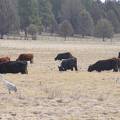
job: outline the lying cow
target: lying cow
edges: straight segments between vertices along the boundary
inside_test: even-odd
[[[95,70],[99,72],[106,70],[113,70],[114,72],[118,72],[118,69],[120,69],[120,60],[117,58],[111,58],[113,59],[101,60],[99,61],[94,64],[89,66],[88,71],[91,72]]]
[[[1,57],[0,59],[0,63],[5,62],[11,61],[10,60],[10,58],[8,57]]]
[[[33,54],[20,54],[18,58],[17,57],[16,61],[30,61],[30,63],[33,63]]]
[[[75,58],[68,58],[70,59],[66,59],[62,61],[61,66],[58,66],[59,70],[60,71],[64,71],[69,70],[73,71],[73,68],[75,68],[76,72],[78,70],[77,67],[77,59]]]
[[[69,52],[65,52],[67,53],[59,53],[55,58],[55,62],[57,60],[61,60],[71,58],[73,58],[72,54]]]
[[[1,74],[10,73],[18,73],[27,74],[28,73],[27,68],[27,62],[25,61],[10,61],[8,62],[0,63],[0,72]]]

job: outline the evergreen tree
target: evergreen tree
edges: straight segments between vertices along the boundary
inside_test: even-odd
[[[12,0],[0,0],[0,33],[1,37],[0,38],[3,39],[3,35],[9,33],[9,32],[17,29],[18,27],[18,18],[17,14],[16,10],[17,12],[16,5],[13,3],[16,3]]]
[[[42,23],[43,27],[44,26],[46,32],[47,27],[49,27],[52,22],[54,18],[54,16],[52,12],[52,6],[50,2],[51,1],[45,0],[38,0],[39,11],[39,15],[41,19]]]
[[[79,23],[78,18],[80,11],[83,7],[80,0],[73,0],[75,1],[71,0],[66,0],[62,3],[62,7],[61,10],[62,8],[61,12],[62,10],[62,15],[63,19],[66,19],[71,22],[72,25],[75,33],[79,33],[78,30],[78,26],[79,28],[78,23],[79,25],[78,21]]]
[[[83,37],[86,35],[90,36],[93,35],[94,31],[94,25],[93,20],[89,13],[84,9],[85,10],[81,10],[79,16],[78,15],[79,19],[78,18],[79,22],[79,33],[82,34]]]
[[[94,1],[95,0],[81,0],[83,5],[84,5],[85,8],[88,12],[90,10]]]
[[[90,13],[93,19],[95,24],[96,24],[99,19],[104,18],[105,18],[106,14],[104,10],[105,9],[104,6],[100,0],[97,0],[97,1],[93,3],[91,9],[90,8]]]
[[[54,15],[56,20],[58,19],[61,13],[61,7],[63,0],[51,0],[52,7],[52,11]]]
[[[112,24],[114,28],[114,32],[116,33],[120,33],[120,24],[119,20],[118,20],[116,15],[114,11],[111,9],[107,12],[107,18]]]
[[[105,4],[106,11],[111,10],[113,10],[116,15],[117,18],[120,23],[120,5],[118,0],[118,2],[116,1],[106,1]]]
[[[64,37],[66,41],[66,37],[73,35],[74,32],[71,24],[68,20],[64,20],[59,26],[59,31],[60,35]]]
[[[104,38],[108,37],[106,38],[112,38],[113,36],[113,27],[111,23],[106,19],[102,19],[98,21],[96,27],[96,36],[98,37],[102,37],[103,39],[104,42]]]
[[[22,29],[25,33],[25,39],[27,39],[27,27],[31,24],[39,24],[40,26],[41,23],[38,12],[38,1],[36,0],[18,0],[18,7],[20,19],[20,25],[21,31]]]

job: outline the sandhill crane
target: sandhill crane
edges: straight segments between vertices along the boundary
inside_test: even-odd
[[[16,88],[15,84],[12,83],[7,80],[4,79],[2,74],[1,76],[0,74],[1,79],[0,79],[4,84],[8,90],[10,95],[11,93],[11,91],[17,92],[17,88]]]

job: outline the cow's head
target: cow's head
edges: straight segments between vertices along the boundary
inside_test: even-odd
[[[94,69],[94,68],[91,64],[88,68],[88,72],[92,72]]]
[[[55,62],[57,60],[61,60],[61,58],[58,54],[55,58]]]
[[[54,60],[55,60],[56,62],[57,58],[56,56]]]
[[[19,58],[17,58],[16,61],[19,61]]]
[[[55,61],[58,60],[62,60],[63,58],[61,54],[59,54],[55,57]]]
[[[63,67],[62,66],[58,66],[59,71],[65,71]]]

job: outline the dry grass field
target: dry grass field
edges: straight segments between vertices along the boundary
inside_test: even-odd
[[[104,43],[96,41],[98,40],[92,42],[90,38],[90,40],[72,41],[47,40],[39,41],[41,40],[36,41],[4,40],[0,40],[0,56],[10,56],[12,60],[16,59],[20,53],[34,53],[34,63],[28,65],[28,75],[16,74],[5,74],[4,78],[16,84],[18,91],[17,93],[8,94],[7,90],[4,86],[2,82],[0,82],[0,119],[5,120],[120,120],[120,72],[116,73],[111,71],[105,71],[100,73],[96,72],[89,73],[87,70],[88,66],[101,59],[106,59],[114,57],[117,57],[120,50],[120,43],[118,42],[110,43],[112,42],[106,42]],[[78,58],[78,72],[72,71],[74,72],[69,71],[65,72],[59,72],[57,66],[61,63],[54,61],[54,57],[60,52],[69,51]]]

